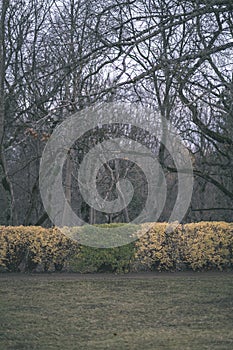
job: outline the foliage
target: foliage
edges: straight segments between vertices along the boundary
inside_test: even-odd
[[[184,225],[185,234],[181,238],[183,242],[183,247],[184,259],[193,270],[199,270],[216,268],[220,270],[233,266],[233,256],[232,252],[233,246],[233,223],[217,222],[199,222],[201,223],[189,224]]]
[[[173,270],[180,261],[180,245],[178,244],[179,238],[180,226],[170,233],[166,232],[167,223],[153,223],[149,224],[144,224],[144,228],[147,228],[146,233],[142,234],[136,244],[136,259],[146,266],[151,269],[166,270]]]
[[[62,230],[67,236],[78,241],[87,246],[92,246],[96,244],[95,246],[99,248],[112,247],[117,247],[120,245],[122,246],[133,240],[135,235],[136,238],[137,233],[140,229],[140,225],[120,223],[112,223],[110,224],[105,224],[85,225],[77,227],[63,227]]]
[[[202,222],[183,225],[179,225],[172,233],[166,232],[167,223],[154,223],[150,224],[146,233],[136,242],[136,259],[146,266],[150,269],[167,270],[177,270],[186,268],[190,268],[194,270],[219,269],[220,270],[233,267],[233,256],[232,252],[233,246],[233,224],[222,222]]]
[[[90,247],[85,245],[81,245],[78,254],[72,257],[68,263],[68,270],[75,272],[87,273],[96,272],[113,272],[117,273],[128,272],[134,258],[134,243],[124,244],[125,241],[139,230],[139,225],[116,223],[112,223],[110,224],[90,225],[86,225],[79,227],[67,228],[63,228],[66,232],[66,234],[78,240],[81,238],[82,242],[85,242],[85,237],[92,236],[92,242],[96,241],[97,243],[99,238],[108,245],[111,244],[113,245],[118,242],[122,242],[122,246],[116,246],[112,248],[96,247]]]
[[[127,227],[127,233],[131,232],[135,234],[137,228],[137,240],[129,244],[111,248],[98,248],[82,245],[68,237],[56,228],[28,227],[18,226],[0,227],[0,267],[8,271],[33,271],[37,270],[48,271],[61,271],[65,266],[67,271],[84,273],[97,272],[110,272],[121,273],[143,269],[150,270],[167,270],[172,271],[185,269],[202,270],[216,269],[220,270],[233,268],[233,223],[217,222],[200,222],[183,225],[179,224],[173,231],[169,232],[167,223],[148,223],[141,225],[129,225],[113,224],[105,227],[115,228],[117,233],[120,227]],[[92,226],[92,232],[96,231],[98,226]],[[77,228],[73,228],[73,232],[77,232]],[[85,234],[89,232],[85,227]],[[72,229],[68,232],[71,234]]]
[[[89,273],[94,272],[104,272],[125,273],[130,271],[130,267],[134,259],[134,243],[131,243],[124,246],[104,249],[84,246],[80,246],[80,252],[74,257],[70,260],[69,265],[69,269],[73,272]]]
[[[9,271],[34,271],[38,265],[41,265],[44,271],[50,270],[53,266],[56,271],[61,271],[68,257],[72,255],[79,248],[76,242],[69,239],[56,228],[47,229],[40,227],[35,227],[31,226],[27,227],[22,226],[16,227],[6,227],[1,226],[0,229],[0,266],[4,267]]]

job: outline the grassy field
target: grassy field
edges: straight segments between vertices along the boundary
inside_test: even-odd
[[[66,350],[75,349],[114,349],[136,349],[140,350],[171,349],[200,349],[233,349],[233,273],[188,273],[162,274],[146,274],[123,276],[105,275],[91,276],[69,275],[16,275],[4,274],[0,275],[0,350],[17,349],[62,349]]]

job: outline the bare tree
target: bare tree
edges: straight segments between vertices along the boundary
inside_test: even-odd
[[[232,187],[232,92],[233,6],[228,0],[213,0],[209,1],[189,0],[180,2],[167,0],[111,0],[94,2],[81,0],[43,1],[3,0],[1,4],[0,33],[0,163],[1,223],[50,224],[42,204],[38,187],[39,163],[45,143],[56,126],[72,114],[97,102],[110,101],[128,101],[151,107],[176,127],[189,150],[194,164],[195,190],[190,210],[186,220],[216,218],[230,219],[233,198]],[[77,212],[83,211],[83,216],[92,223],[105,220],[103,213],[98,213],[92,208],[77,200],[76,175],[84,153],[101,141],[118,136],[130,137],[150,148],[163,167],[169,188],[169,196],[162,219],[167,218],[177,193],[176,169],[166,148],[150,135],[134,127],[131,132],[121,132],[119,127],[118,133],[114,133],[114,128],[93,129],[79,142],[72,147],[64,170],[64,191],[69,202]],[[110,199],[116,195],[115,186],[120,177],[128,177],[144,191],[138,190],[131,207],[106,220],[130,221],[146,197],[145,180],[137,167],[126,161],[115,161],[107,164],[99,173],[99,191]]]

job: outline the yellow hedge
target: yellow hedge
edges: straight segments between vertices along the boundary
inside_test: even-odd
[[[120,271],[120,266],[127,263],[127,271],[144,268],[142,269],[173,270],[180,270],[184,269],[201,270],[217,269],[221,270],[233,267],[233,223],[217,222],[201,222],[183,225],[179,224],[172,233],[166,231],[167,227],[167,223],[148,223],[138,226],[138,240],[121,249],[105,250],[81,247],[76,241],[72,240],[55,228],[46,229],[41,227],[26,227],[22,226],[14,227],[6,227],[0,226],[0,267],[8,271],[35,271],[36,269],[41,271],[62,270],[65,264],[69,270],[69,260],[78,266],[85,266],[85,271],[87,272],[98,264],[102,266],[107,264],[113,266],[114,271]]]
[[[187,268],[198,270],[218,269],[220,270],[233,267],[233,223],[219,222],[201,222],[183,225],[178,225],[174,231],[170,233],[166,232],[167,223],[159,223],[143,224],[147,229],[146,234],[142,235],[136,243],[136,259],[146,266],[150,269],[167,270],[177,270]]]
[[[184,235],[182,235],[184,260],[193,270],[202,269],[209,269],[216,268],[220,270],[233,266],[233,223],[219,222],[201,222],[193,224],[188,224],[184,225]]]
[[[0,226],[0,266],[1,266],[9,271],[33,271],[39,264],[45,272],[53,267],[56,271],[62,269],[67,258],[76,252],[78,247],[77,243],[68,238],[57,229],[55,228],[46,229],[41,227],[35,227],[31,226],[27,227],[22,226],[14,227],[16,226],[8,227]]]

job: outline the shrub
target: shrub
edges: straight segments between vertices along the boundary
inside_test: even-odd
[[[67,236],[76,240],[83,243],[83,245],[88,246],[93,242],[97,244],[98,248],[112,247],[116,247],[125,245],[129,243],[132,239],[132,237],[136,234],[140,227],[140,225],[119,223],[113,223],[109,224],[85,225],[78,227],[63,227],[62,231],[66,233]]]
[[[140,237],[136,244],[136,253],[135,257],[141,264],[146,265],[148,269],[153,270],[155,269],[160,270],[174,270],[180,261],[181,254],[180,249],[178,242],[179,233],[181,225],[172,232],[170,233],[166,233],[167,223],[152,223],[150,224],[143,224],[143,231],[138,233]]]
[[[27,251],[27,247],[26,240],[22,237],[21,230],[18,226],[17,228],[3,227],[1,225],[0,230],[0,265],[6,268],[7,270],[16,272],[19,271],[19,267],[25,256]]]
[[[166,270],[177,270],[187,268],[195,270],[200,270],[217,269],[222,270],[228,268],[232,268],[233,264],[233,256],[232,252],[233,246],[233,224],[222,222],[202,222],[183,225],[178,225],[174,231],[170,233],[166,233],[167,223],[155,223],[147,224],[147,230],[146,234],[141,236],[136,244],[136,258],[149,269]]]
[[[47,229],[40,227],[29,226],[31,227],[18,226],[20,227],[0,227],[0,265],[6,268],[6,270],[14,272],[21,271],[28,271],[30,272],[36,269],[39,264],[45,272],[50,269],[54,269],[59,272],[63,268],[64,264],[68,257],[77,252],[78,247],[78,243],[68,238],[57,229]]]
[[[96,248],[85,246],[81,246],[78,254],[72,258],[69,262],[69,268],[72,272],[89,273],[100,272],[104,272],[125,273],[130,271],[130,267],[132,262],[134,258],[134,243],[129,244],[124,246],[112,248]]]
[[[217,269],[221,270],[233,267],[233,256],[232,252],[233,244],[233,223],[217,222],[200,222],[193,224],[188,224],[184,225],[184,229],[185,233],[182,238],[184,243],[183,248],[184,261],[194,270],[202,270]]]
[[[81,227],[65,228],[66,234],[78,240],[81,236],[83,242],[85,242],[85,238],[91,236],[92,238],[92,242],[100,242],[100,237],[103,244],[100,248],[91,247],[81,244],[79,253],[69,261],[68,267],[71,271],[84,273],[99,272],[111,272],[118,273],[127,272],[130,270],[130,266],[134,257],[134,243],[131,243],[111,248],[104,248],[105,245],[118,245],[119,241],[122,244],[129,241],[129,238],[136,233],[140,226],[136,225],[119,223],[114,223],[110,224],[90,225],[85,225]]]

